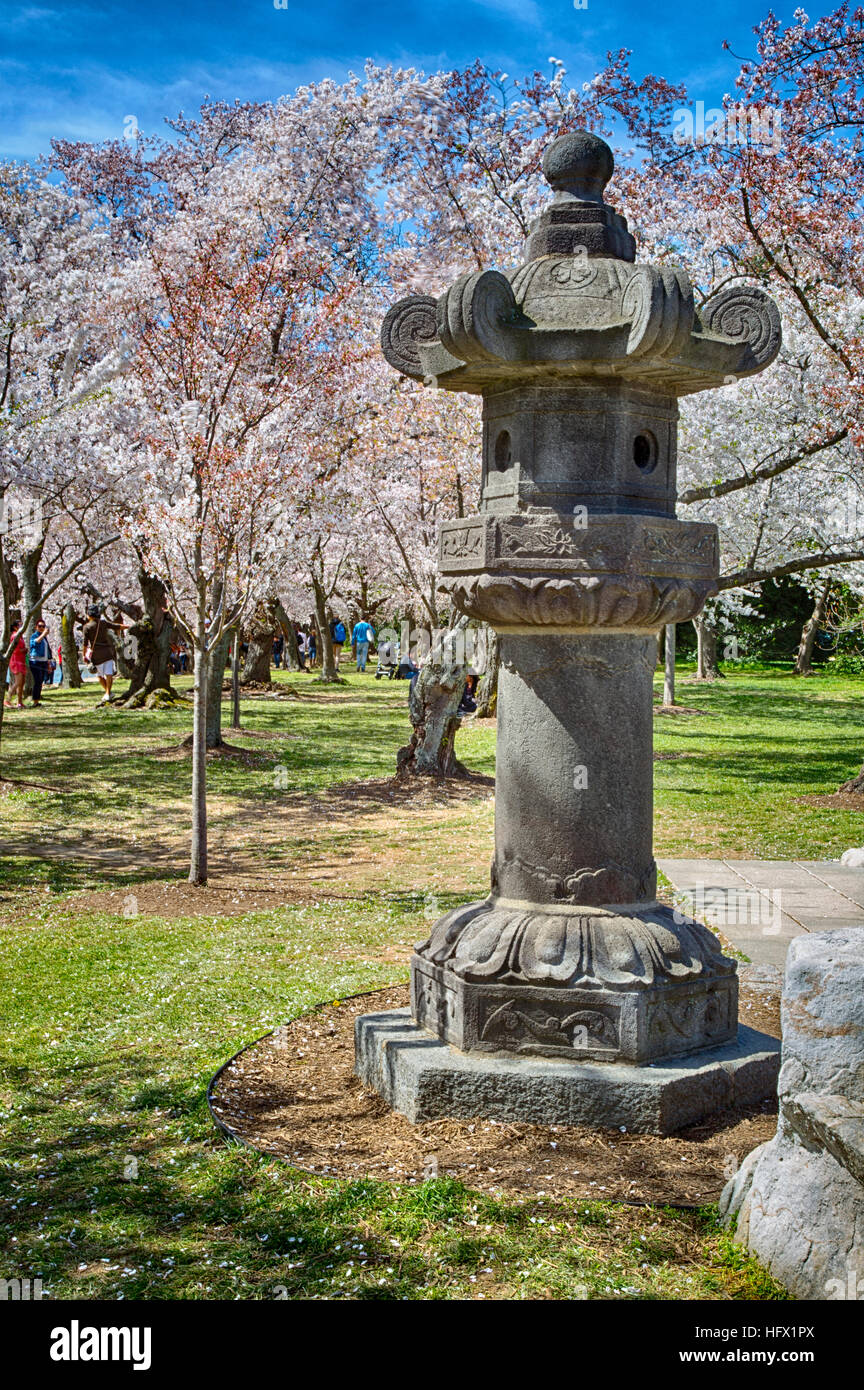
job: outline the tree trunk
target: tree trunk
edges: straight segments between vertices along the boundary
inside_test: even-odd
[[[120,675],[123,679],[131,680],[138,662],[130,662],[126,652],[125,641],[125,634],[117,634],[108,628],[107,635],[114,654],[114,658]]]
[[[212,649],[206,653],[206,662],[196,661],[196,689],[199,664],[207,666],[206,679],[206,748],[220,747],[223,743],[222,732],[222,687],[231,639],[231,633],[226,631]]]
[[[828,600],[833,582],[829,580],[823,585],[818,594],[812,614],[804,626],[795,662],[794,674],[808,676],[813,674],[812,657],[819,629],[824,621]]]
[[[137,657],[129,675],[130,685],[123,699],[123,705],[127,708],[136,708],[141,706],[153,691],[160,690],[173,694],[170,689],[169,660],[173,626],[169,620],[164,621],[157,637],[151,617],[148,613],[132,624],[129,630],[137,643]]]
[[[11,639],[11,621],[7,595],[4,589],[2,597],[2,613],[0,613],[0,749],[2,749],[3,722],[7,692],[6,681],[9,663],[9,659],[6,655],[6,649]],[[0,566],[3,562],[2,549],[0,551]]]
[[[75,640],[74,629],[77,618],[73,604],[69,602],[64,607],[61,618],[61,639],[62,665],[64,682],[72,689],[80,689],[83,684],[78,658],[78,652]]]
[[[497,711],[498,680],[500,667],[500,642],[497,632],[489,627],[487,631],[487,644],[486,665],[478,686],[476,718],[490,718],[495,716]]]
[[[318,626],[316,615],[313,613],[310,617],[308,626],[309,634],[313,639],[314,655],[311,648],[309,654],[309,669],[312,670],[321,663],[322,653],[322,641],[320,632]]]
[[[276,609],[276,615],[284,636],[282,670],[300,671],[301,667],[300,657],[294,624],[289,618],[281,604],[277,602]]]
[[[196,652],[194,694],[192,761],[192,835],[189,882],[196,885],[206,884],[208,875],[207,846],[206,759],[208,743],[208,679],[210,664],[209,656],[202,656],[207,639],[205,595],[203,589],[198,598],[196,630]],[[221,677],[217,687],[221,697]]]
[[[27,631],[28,636],[38,619],[42,618],[41,603],[42,586],[39,568],[43,551],[44,541],[40,541],[38,545],[31,550],[22,554],[20,562],[22,601],[22,609],[25,613],[33,608]]]
[[[860,795],[864,794],[864,764],[856,776],[839,786],[838,791],[842,793],[854,793]]]
[[[257,629],[248,636],[247,652],[244,659],[241,681],[242,685],[255,684],[269,685],[271,679],[271,665],[273,642],[273,630],[265,632],[261,629]]]
[[[335,662],[332,638],[330,630],[325,590],[313,568],[312,583],[315,605],[315,614],[319,637],[318,650],[322,664],[322,670],[318,680],[329,683],[341,682]]]
[[[269,685],[271,680],[271,667],[273,643],[276,629],[276,620],[273,611],[273,605],[268,603],[259,606],[250,622],[247,631],[248,644],[240,683]]]
[[[454,643],[447,640],[453,632],[452,628],[433,649],[416,679],[412,684],[409,697],[409,714],[413,727],[410,743],[397,752],[397,775],[408,774],[447,777],[467,775],[467,769],[456,759],[454,747],[456,733],[461,723],[457,712],[465,685],[467,670],[465,663],[455,661]]]
[[[170,656],[175,633],[173,620],[165,609],[166,592],[161,580],[151,574],[141,565],[139,569],[138,579],[147,615],[152,625],[154,645],[150,663],[144,679],[144,690],[148,696],[155,691],[164,691],[172,695]]]
[[[123,708],[139,708],[156,692],[164,692],[167,704],[181,697],[171,687],[170,653],[175,631],[173,621],[165,609],[166,595],[164,586],[160,580],[147,572],[142,563],[138,571],[138,580],[144,604],[118,602],[116,606],[126,615],[134,619],[129,631],[136,640],[137,649],[136,659],[128,674],[130,685],[122,700]]]
[[[692,619],[697,636],[697,680],[712,681],[723,677],[718,664],[718,646],[716,629],[712,618],[704,612]]]
[[[41,601],[42,585],[39,571],[44,545],[44,536],[33,549],[23,553],[20,560],[21,582],[21,598],[22,614],[32,610],[24,635],[25,645],[29,649],[29,638],[37,622],[42,616]],[[31,695],[33,687],[33,681],[28,658],[25,680],[25,694]]]
[[[231,728],[239,730],[241,726],[240,717],[240,680],[239,676],[240,634],[239,629],[235,629],[232,644],[231,676],[232,688],[232,717]]]
[[[284,641],[282,665],[283,670],[299,671],[301,666],[295,627],[280,600],[277,596],[273,606],[275,620],[279,625],[284,637]]]
[[[675,702],[675,671],[676,649],[676,627],[674,623],[665,626],[664,676],[663,697],[663,707],[673,706]]]
[[[0,749],[2,745],[3,717],[7,689],[6,682],[9,660],[5,653],[11,639],[12,617],[12,603],[17,599],[18,589],[17,579],[6,558],[3,543],[3,533],[0,529]],[[0,492],[0,506],[2,508],[5,492]]]

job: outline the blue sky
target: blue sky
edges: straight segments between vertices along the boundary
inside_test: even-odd
[[[129,115],[146,134],[160,129],[163,117],[195,109],[206,94],[230,100],[276,98],[302,82],[359,69],[366,58],[435,70],[480,58],[514,76],[546,65],[551,54],[564,60],[574,85],[592,76],[608,48],[630,47],[637,75],[652,71],[687,82],[693,97],[711,105],[730,87],[738,64],[720,47],[727,38],[738,55],[753,54],[752,28],[768,9],[768,0],[719,0],[699,6],[671,0],[587,0],[587,8],[576,9],[572,0],[439,0],[421,5],[412,0],[287,0],[287,8],[276,8],[273,0],[55,0],[0,0],[0,157],[27,159],[48,148],[50,138],[103,139],[122,136]],[[789,19],[794,5],[774,4],[781,17]]]

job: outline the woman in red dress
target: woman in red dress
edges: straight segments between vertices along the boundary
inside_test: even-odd
[[[9,693],[5,703],[7,708],[13,708],[12,696],[17,699],[17,709],[23,709],[24,689],[26,670],[26,652],[25,645],[17,624],[12,631],[13,647],[9,662]]]

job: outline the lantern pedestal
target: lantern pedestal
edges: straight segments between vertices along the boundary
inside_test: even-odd
[[[504,1123],[609,1127],[663,1135],[695,1123],[720,1109],[758,1102],[776,1089],[780,1042],[743,1026],[735,1043],[644,1066],[615,1063],[564,1061],[499,1052],[495,1054],[464,1054],[433,1036],[413,1020],[408,1009],[360,1017],[355,1024],[356,1070],[361,1080],[412,1123],[444,1119],[489,1119]]]

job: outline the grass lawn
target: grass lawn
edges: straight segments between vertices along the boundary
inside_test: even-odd
[[[407,729],[404,685],[353,676],[336,691],[295,675],[296,700],[245,699],[242,732],[227,735],[240,752],[208,766],[215,869],[209,888],[194,891],[183,884],[190,768],[174,751],[192,722],[190,710],[130,714],[95,710],[97,690],[51,691],[41,712],[7,713],[0,766],[3,856],[0,862],[0,1070],[2,1277],[40,1277],[53,1298],[622,1298],[772,1299],[784,1294],[716,1229],[713,1209],[680,1212],[555,1198],[482,1196],[445,1177],[413,1186],[315,1179],[220,1140],[204,1104],[207,1081],[219,1064],[253,1038],[320,1003],[406,979],[408,952],[431,916],[487,884],[494,804],[482,787],[464,795],[433,792],[409,805],[356,789],[357,782],[388,777]],[[801,682],[777,673],[734,673],[710,688],[681,681],[679,700],[705,714],[656,717],[657,750],[686,756],[655,764],[658,855],[832,858],[863,839],[860,810],[802,803],[800,797],[830,793],[859,767],[864,751],[859,680],[827,676]],[[460,756],[477,772],[494,772],[494,731],[469,724],[460,735]]]

